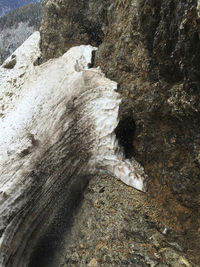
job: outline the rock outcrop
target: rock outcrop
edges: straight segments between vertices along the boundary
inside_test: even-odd
[[[109,6],[109,1],[103,0],[98,1],[93,0],[85,1],[77,1],[79,0],[71,1],[62,0],[60,1],[54,1],[44,0],[43,3],[44,8],[43,11],[44,12],[43,17],[44,17],[41,28],[41,48],[43,52],[41,62],[45,61],[52,57],[56,57],[61,55],[65,52],[71,47],[75,45],[90,44],[94,46],[99,46],[102,42],[105,35],[106,30],[107,26],[107,9]]]
[[[181,3],[158,1],[125,1],[114,8],[110,27],[107,34],[97,53],[96,64],[100,65],[109,77],[119,82],[122,95],[127,96],[136,126],[136,132],[134,138],[135,157],[143,163],[147,172],[152,178],[152,187],[151,192],[155,193],[155,182],[166,185],[182,204],[193,209],[199,209],[200,174],[199,169],[200,136],[199,131],[199,90],[200,86],[199,75],[200,60],[199,20],[197,12],[197,2],[193,1]]]
[[[160,189],[167,199],[171,194],[181,203],[192,210],[198,210],[200,198],[199,193],[200,187],[199,152],[200,154],[199,113],[200,109],[199,102],[199,64],[200,60],[199,21],[198,4],[196,0],[186,1],[181,3],[173,1],[135,1],[131,0],[119,1],[74,1],[65,0],[61,1],[44,1],[44,19],[41,27],[42,41],[41,39],[42,61],[63,54],[73,44],[88,43],[100,45],[95,57],[95,66],[99,65],[109,78],[113,79],[119,83],[119,91],[125,99],[121,106],[121,119],[132,118],[136,126],[133,139],[134,155],[144,166],[151,179],[150,193],[158,197]]]

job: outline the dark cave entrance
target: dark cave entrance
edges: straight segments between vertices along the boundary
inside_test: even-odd
[[[121,147],[123,148],[123,153],[124,151],[125,158],[130,159],[134,154],[133,140],[136,128],[136,125],[134,120],[131,115],[124,117],[123,116],[120,120],[117,127],[116,126],[115,133],[117,138],[120,146]]]

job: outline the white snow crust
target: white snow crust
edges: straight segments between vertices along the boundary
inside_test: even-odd
[[[105,78],[100,69],[88,69],[88,64],[91,63],[92,51],[97,49],[89,45],[85,46],[83,45],[72,48],[61,57],[56,59],[53,59],[39,66],[34,66],[34,63],[40,55],[40,51],[39,46],[40,36],[39,32],[35,32],[23,45],[14,52],[17,62],[13,69],[7,69],[3,67],[5,62],[0,68],[0,167],[6,166],[6,162],[13,160],[25,149],[31,145],[31,136],[40,141],[43,147],[54,143],[58,137],[55,129],[60,127],[59,122],[65,111],[66,105],[70,99],[79,94],[89,93],[98,95],[98,97],[89,98],[84,112],[91,115],[90,118],[94,123],[95,127],[96,143],[92,149],[92,155],[88,167],[91,173],[101,172],[113,175],[128,185],[132,186],[140,190],[145,191],[145,186],[144,181],[145,175],[142,167],[134,160],[125,160],[123,154],[120,150],[115,136],[114,131],[118,123],[118,111],[121,100],[119,95],[116,91],[117,87],[116,83]],[[6,191],[15,181],[5,181],[1,181],[2,191]],[[94,90],[89,90],[85,84],[85,78],[92,80],[94,84]],[[70,119],[66,117],[66,123],[63,127],[67,129]],[[13,56],[10,56],[6,61],[12,60]]]

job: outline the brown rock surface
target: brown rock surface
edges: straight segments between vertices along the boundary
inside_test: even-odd
[[[128,106],[132,113],[136,126],[134,141],[135,156],[144,166],[146,171],[153,181],[150,186],[151,193],[155,193],[155,182],[162,185],[166,184],[183,204],[193,209],[198,209],[200,198],[200,184],[199,157],[200,147],[199,96],[200,82],[198,74],[200,67],[199,19],[197,15],[196,1],[186,1],[180,4],[172,1],[125,1],[116,5],[109,21],[108,32],[96,55],[95,65],[100,65],[106,75],[119,83],[119,91],[127,98],[121,108],[123,117]]]
[[[87,1],[81,0],[68,1],[64,0],[58,0],[54,1],[48,0],[43,0],[44,11],[43,16],[44,18],[40,29],[41,35],[41,48],[43,52],[42,57],[42,61],[45,61],[50,58],[60,56],[65,52],[71,47],[76,45],[87,44],[89,43],[95,46],[97,46],[102,42],[106,28],[107,22],[107,7],[110,1],[102,0],[98,1],[92,0]]]

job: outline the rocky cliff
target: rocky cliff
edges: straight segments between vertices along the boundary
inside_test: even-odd
[[[44,17],[41,29],[41,45],[42,55],[40,61],[42,62],[61,55],[74,45],[85,44],[91,44],[99,47],[94,59],[94,65],[101,67],[108,77],[118,82],[118,90],[124,99],[120,108],[119,140],[128,158],[133,156],[143,165],[150,180],[148,194],[149,201],[156,201],[160,211],[159,215],[160,221],[167,220],[173,223],[174,227],[179,226],[179,230],[188,234],[193,248],[198,246],[193,239],[199,230],[200,180],[200,106],[199,102],[200,92],[200,16],[199,1],[195,0],[173,1],[155,0],[157,1],[113,0],[106,1],[84,0],[80,1],[62,0],[58,1],[44,0]]]

